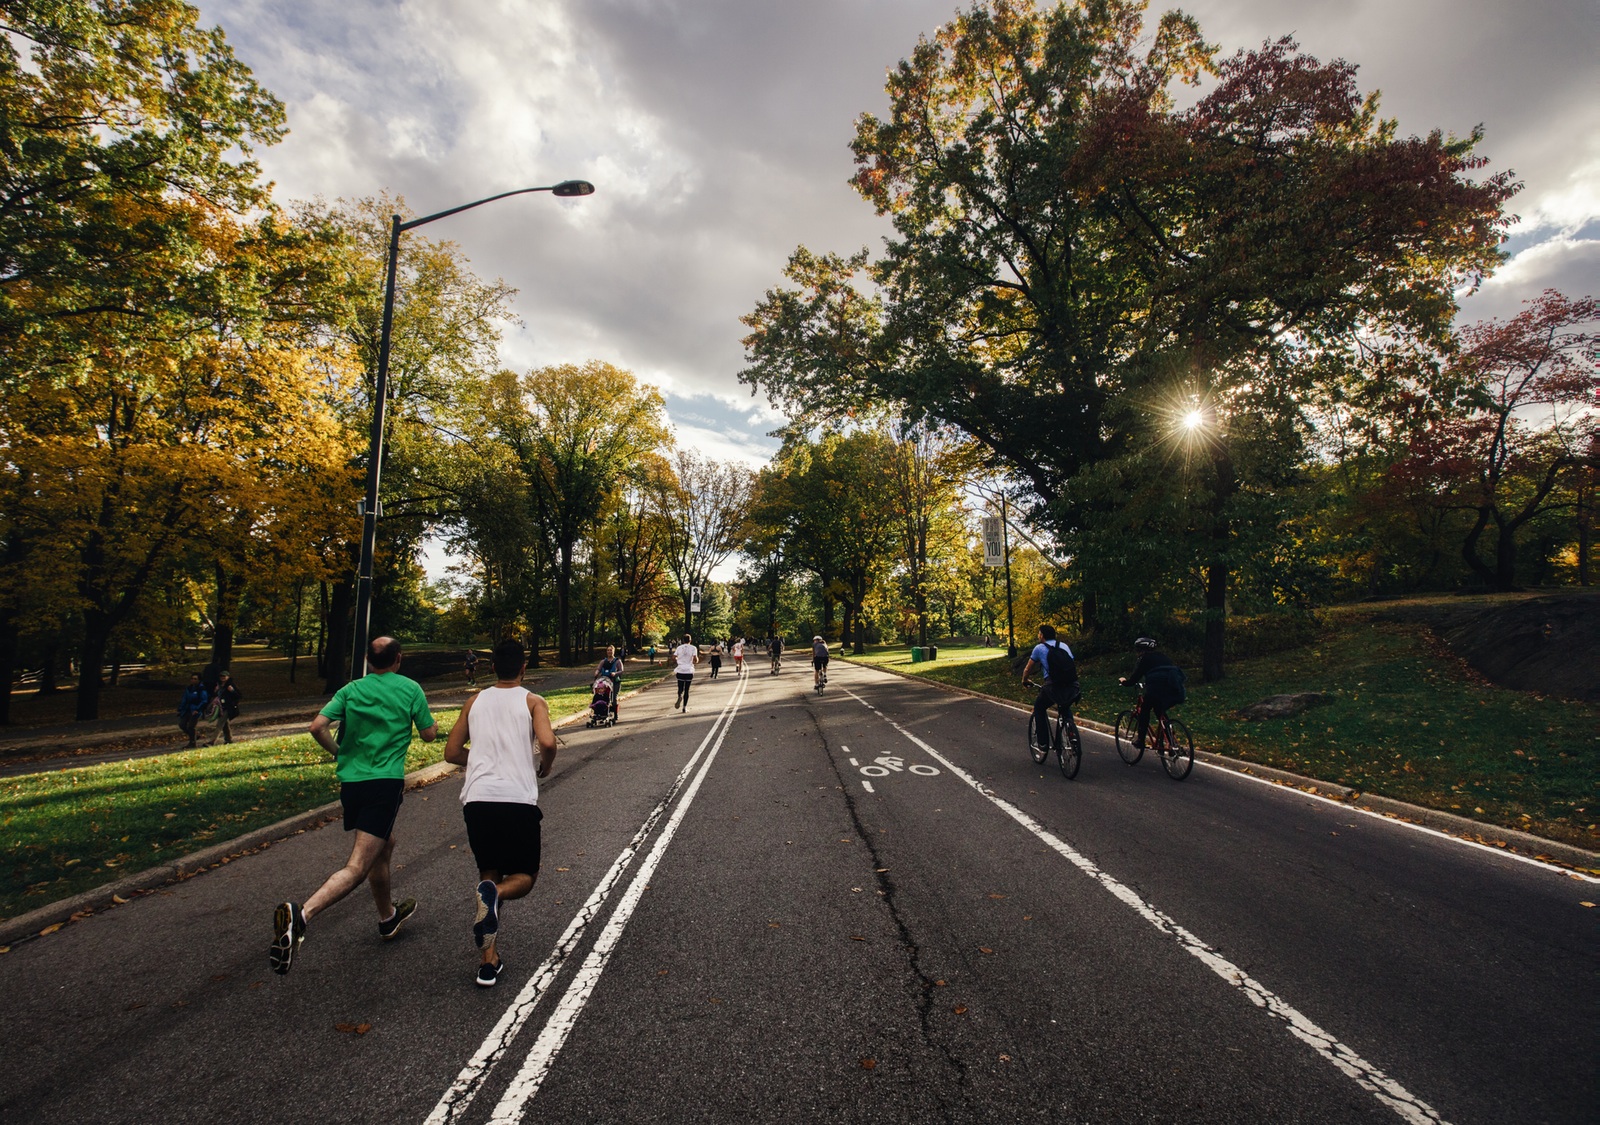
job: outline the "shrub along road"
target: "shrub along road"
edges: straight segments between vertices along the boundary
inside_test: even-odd
[[[264,958],[274,902],[305,895],[346,856],[347,838],[325,827],[13,949],[0,963],[11,1050],[0,1120],[293,1119],[336,1112],[343,1121],[785,1120],[1588,1121],[1593,1078],[1583,1045],[1595,1039],[1594,882],[1204,767],[1175,784],[1151,761],[1126,768],[1104,738],[1088,734],[1083,770],[1073,783],[1029,763],[1018,712],[864,668],[838,665],[825,695],[808,692],[808,669],[697,682],[688,716],[673,713],[670,690],[645,691],[616,731],[572,731],[544,791],[545,867],[533,895],[506,906],[500,947],[510,969],[494,990],[474,987],[469,898],[474,879],[452,778],[408,796],[400,819],[396,892],[422,901],[398,942],[380,943],[364,889],[316,920],[291,974],[274,978]]]

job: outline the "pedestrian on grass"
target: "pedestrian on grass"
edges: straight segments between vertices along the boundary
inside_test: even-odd
[[[549,776],[558,748],[546,701],[520,685],[527,663],[526,651],[516,639],[506,639],[496,644],[491,660],[497,683],[468,700],[450,733],[444,760],[466,767],[460,796],[467,832],[480,880],[475,890],[476,912],[471,932],[482,954],[475,981],[479,986],[493,987],[506,966],[497,949],[500,903],[526,896],[532,890],[540,869],[542,812],[538,804],[538,779]]]
[[[218,685],[215,697],[210,703],[213,731],[208,745],[214,746],[220,738],[226,744],[231,743],[231,721],[238,716],[240,709],[241,693],[229,671],[224,670],[219,673]]]
[[[199,721],[205,710],[210,697],[203,684],[199,673],[192,674],[181,698],[178,710],[181,729],[188,737],[187,747],[196,747],[196,734]]]
[[[699,658],[698,650],[692,641],[691,635],[686,632],[683,636],[681,644],[674,650],[673,655],[676,662],[677,699],[674,710],[681,710],[686,714],[690,688],[694,674],[694,668]]]
[[[398,674],[402,656],[400,642],[386,635],[370,642],[366,658],[369,674],[342,687],[311,724],[308,733],[336,759],[345,830],[355,832],[352,850],[344,867],[331,875],[303,905],[287,901],[275,908],[274,937],[269,953],[270,967],[279,974],[288,973],[311,919],[367,881],[378,913],[379,936],[391,941],[418,906],[413,898],[395,904],[391,897],[391,861],[395,846],[394,826],[403,797],[406,760],[414,726],[423,741],[435,741],[438,731],[421,687],[413,680]],[[337,740],[330,730],[334,721],[343,722]]]

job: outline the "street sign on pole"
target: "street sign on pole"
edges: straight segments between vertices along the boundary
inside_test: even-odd
[[[697,613],[701,611],[701,587],[691,587],[691,602],[690,607],[691,613]]]
[[[1003,522],[999,516],[982,517],[982,530],[984,549],[984,565],[993,569],[1005,565],[1003,532],[1002,528]]]

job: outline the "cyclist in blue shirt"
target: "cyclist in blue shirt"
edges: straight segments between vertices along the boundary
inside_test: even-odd
[[[1042,671],[1042,687],[1033,705],[1033,719],[1040,747],[1050,745],[1051,735],[1047,710],[1053,703],[1064,716],[1081,695],[1074,656],[1066,643],[1057,639],[1056,629],[1050,623],[1038,626],[1038,642],[1031,653],[1021,677],[1026,685],[1036,664]]]

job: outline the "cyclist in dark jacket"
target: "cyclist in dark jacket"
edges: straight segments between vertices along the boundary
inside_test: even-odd
[[[1140,654],[1131,675],[1118,680],[1122,684],[1134,683],[1143,685],[1144,706],[1138,710],[1135,746],[1144,748],[1151,713],[1164,714],[1168,708],[1182,701],[1184,697],[1184,675],[1180,667],[1169,657],[1160,651],[1154,638],[1144,636],[1135,640],[1134,647]]]

